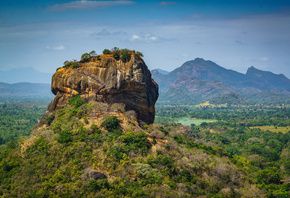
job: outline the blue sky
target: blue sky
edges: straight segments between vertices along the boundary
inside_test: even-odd
[[[38,1],[32,0],[0,0],[0,70],[25,67],[33,67],[39,71],[52,73],[67,60],[80,59],[81,54],[95,50],[99,55],[105,47],[109,49],[116,47],[133,49],[143,52],[145,62],[150,69],[159,68],[170,71],[182,65],[185,61],[192,60],[198,57],[213,61],[226,68],[245,73],[248,67],[253,66],[259,69],[285,74],[289,79],[290,75],[290,0],[216,0],[144,1],[106,1],[42,0]]]

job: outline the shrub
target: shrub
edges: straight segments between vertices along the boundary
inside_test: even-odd
[[[77,68],[78,64],[78,62],[74,62],[72,65],[72,68],[75,69]]]
[[[135,53],[139,58],[143,57],[143,53],[142,53],[138,51]]]
[[[57,136],[57,141],[60,143],[67,143],[72,142],[72,134],[71,132],[67,130],[64,130],[60,132],[58,138]]]
[[[158,139],[164,139],[164,133],[162,133],[162,132],[158,130],[156,130],[152,131],[149,135],[150,137]]]
[[[110,153],[119,161],[123,158],[123,156],[126,152],[124,147],[122,146],[114,146],[110,149]]]
[[[91,56],[89,53],[84,53],[83,55],[82,53],[81,60],[79,61],[84,62],[88,61]]]
[[[133,164],[134,168],[135,166],[135,171],[138,175],[139,177],[143,178],[147,178],[151,175],[154,175],[161,176],[161,175],[158,169],[152,168],[149,164],[137,163],[138,164]]]
[[[169,135],[169,132],[167,131],[162,127],[160,127],[159,130],[165,134],[163,135]]]
[[[112,131],[118,129],[119,127],[119,121],[117,117],[115,116],[110,116],[100,125],[104,127],[109,131]]]
[[[263,170],[261,170],[259,171],[257,177],[257,183],[264,184],[262,183],[266,184],[270,184],[274,183],[275,184],[279,184],[280,180],[281,180],[281,176],[278,170],[273,168],[267,168]]]
[[[67,68],[71,67],[72,63],[71,61],[70,61],[65,61],[64,64],[63,68],[69,69]]]
[[[139,134],[135,134],[132,132],[127,132],[123,135],[122,135],[118,138],[119,140],[120,141],[124,143],[128,146],[131,146],[134,150],[139,149],[140,149],[145,152],[146,152],[149,147],[150,149],[150,145],[147,141],[147,137],[149,137],[143,132],[137,133]]]
[[[112,52],[108,49],[104,49],[103,52],[104,56],[106,54],[110,54]]]
[[[69,104],[74,106],[76,108],[80,107],[82,105],[86,103],[81,99],[80,95],[75,95],[69,100]]]
[[[100,134],[101,131],[97,125],[93,124],[91,127],[92,132],[98,134]]]
[[[117,47],[115,47],[110,50],[113,52],[118,52],[119,50],[119,48]]]
[[[97,52],[96,54],[95,50],[93,50],[88,54],[91,56],[97,56]]]
[[[129,51],[128,49],[122,49],[120,52],[120,56],[122,61],[125,63],[129,61],[130,60],[130,56]]]
[[[55,117],[55,114],[53,114],[49,116],[45,118],[45,119],[49,126],[51,124]]]
[[[181,144],[185,142],[184,141],[181,135],[175,135],[174,138],[175,141]]]
[[[90,180],[89,183],[89,188],[93,191],[98,191],[102,189],[109,189],[109,184],[107,179],[102,179],[98,180]]]
[[[88,136],[87,138],[88,134],[88,130],[87,129],[83,127],[79,127],[77,131],[78,135],[78,139],[79,141],[83,141],[87,140]]]
[[[121,59],[120,58],[119,54],[116,52],[113,54],[113,57],[117,60]]]
[[[89,122],[87,118],[88,117],[83,117],[83,119],[85,123],[85,124],[89,124]]]

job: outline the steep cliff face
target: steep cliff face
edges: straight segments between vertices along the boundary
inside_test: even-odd
[[[151,73],[143,60],[132,51],[130,53],[130,60],[126,62],[114,58],[113,54],[101,55],[97,57],[91,57],[87,62],[79,62],[77,68],[61,68],[56,71],[52,78],[51,90],[56,95],[54,99],[48,107],[49,112],[62,108],[67,105],[69,99],[74,95],[78,94],[87,102],[91,100],[97,100],[97,101],[110,104],[115,103],[124,103],[126,110],[133,110],[137,112],[139,122],[143,121],[148,124],[153,123],[155,115],[155,103],[158,97],[158,86],[151,77]]]

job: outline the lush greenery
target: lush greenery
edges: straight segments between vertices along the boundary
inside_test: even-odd
[[[23,139],[17,143],[9,143],[0,153],[0,195],[6,197],[114,197],[196,197],[200,196],[215,197],[237,197],[250,195],[255,192],[262,196],[266,193],[258,188],[260,184],[271,185],[277,185],[277,179],[282,178],[281,174],[273,175],[269,166],[256,176],[247,173],[248,169],[253,167],[246,158],[232,154],[218,145],[209,145],[191,137],[199,135],[206,128],[191,128],[176,124],[167,124],[163,126],[158,124],[145,125],[143,129],[136,125],[135,119],[130,120],[123,115],[113,116],[109,114],[101,117],[87,117],[91,112],[103,106],[96,102],[84,103],[79,96],[74,96],[69,102],[69,106],[57,111],[54,116],[49,118],[50,126],[41,130],[35,131],[29,139]],[[101,176],[96,177],[92,176],[96,173]]]
[[[10,104],[0,104],[0,145],[6,143],[10,141],[15,141],[22,137],[26,137],[30,135],[32,128],[40,119],[45,112],[47,104],[40,103],[35,105],[30,103],[12,103],[14,104],[8,103]]]
[[[243,157],[246,163],[244,170],[254,178],[259,188],[267,191],[267,197],[289,197],[290,189],[290,184],[286,183],[282,184],[281,180],[290,177],[290,120],[288,119],[290,115],[290,108],[283,106],[261,106],[235,107],[207,107],[181,106],[159,106],[157,111],[158,121],[162,122],[167,125],[166,120],[174,121],[180,118],[187,116],[200,119],[215,119],[219,122],[207,123],[203,123],[199,126],[192,125],[189,134],[194,137],[199,142],[209,146],[223,148],[229,155],[231,161],[239,166],[239,164],[236,160],[237,157]],[[260,129],[270,129],[271,127],[283,129],[283,133],[278,131],[274,132]]]
[[[290,197],[290,184],[282,181],[290,176],[290,122],[288,118],[290,114],[289,108],[285,106],[278,106],[216,107],[176,106],[158,105],[156,109],[157,119],[160,124],[145,125],[143,129],[136,124],[136,118],[129,119],[123,116],[129,114],[122,110],[124,114],[114,115],[108,113],[102,116],[90,117],[91,113],[97,111],[104,112],[107,108],[114,110],[116,105],[109,106],[96,102],[85,103],[78,94],[69,99],[69,105],[46,117],[48,127],[38,130],[34,130],[30,138],[7,142],[10,138],[5,138],[5,142],[0,151],[0,196],[9,197],[183,197]],[[5,130],[10,132],[4,134],[9,136],[19,132],[15,137],[26,136],[30,134],[31,130],[21,131],[19,125],[14,125],[26,120],[26,126],[32,126],[45,111],[44,106],[12,104],[1,104],[1,128],[10,123]],[[199,119],[213,119],[217,122],[208,123],[204,122],[199,125],[184,126],[173,122],[184,117]],[[259,129],[269,127],[284,128],[283,133]]]
[[[227,124],[231,126],[249,126],[247,127],[256,126],[263,126],[267,125],[282,126],[290,126],[290,120],[288,119],[290,116],[290,108],[285,106],[265,106],[261,105],[241,107],[236,106],[224,107],[214,107],[206,106],[202,107],[186,105],[177,106],[169,105],[158,105],[156,109],[156,113],[159,123],[163,123],[174,118],[188,117],[200,119],[212,119],[222,121]]]

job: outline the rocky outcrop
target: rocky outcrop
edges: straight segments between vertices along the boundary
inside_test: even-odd
[[[58,109],[62,108],[68,104],[68,100],[74,95],[78,94],[87,102],[91,100],[96,100],[100,102],[111,104],[116,103],[124,103],[126,110],[134,110],[137,114],[138,121],[148,124],[153,123],[155,115],[155,103],[158,97],[158,86],[151,77],[151,73],[142,58],[138,57],[132,50],[130,53],[130,59],[126,62],[114,58],[112,54],[102,55],[95,57],[91,57],[87,62],[79,62],[77,68],[61,68],[56,71],[52,78],[51,90],[56,95],[54,99],[48,107],[48,111],[52,112]]]
[[[107,176],[103,173],[96,171],[91,171],[89,174],[91,179],[96,180],[103,179],[107,179]]]

